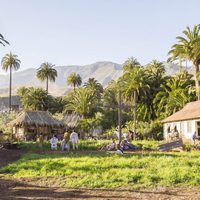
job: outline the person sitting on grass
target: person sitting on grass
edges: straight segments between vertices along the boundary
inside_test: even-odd
[[[73,131],[70,136],[70,139],[72,143],[73,150],[78,149],[78,135],[73,129]]]
[[[112,142],[111,144],[104,145],[101,149],[101,150],[112,151],[116,150],[117,149],[116,146],[117,146],[114,138],[113,137]]]
[[[54,134],[53,136],[50,140],[51,148],[51,150],[57,150],[57,146],[58,140],[55,136]]]

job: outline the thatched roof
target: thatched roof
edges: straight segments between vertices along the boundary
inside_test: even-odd
[[[198,101],[193,102],[186,104],[186,106],[184,108],[179,111],[168,117],[162,121],[163,123],[170,122],[180,121],[196,119],[200,119],[200,100]]]
[[[77,125],[78,125],[81,118],[77,113],[71,113],[73,114],[69,114],[65,115],[63,121],[65,125],[72,128],[77,127]]]
[[[64,125],[64,123],[53,118],[51,114],[49,112],[45,111],[26,111],[19,114],[16,119],[10,122],[9,125],[14,126],[20,126],[24,125],[29,126],[44,126],[59,127],[63,127]]]

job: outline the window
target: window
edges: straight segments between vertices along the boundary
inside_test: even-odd
[[[187,132],[190,133],[192,132],[192,121],[187,121]]]

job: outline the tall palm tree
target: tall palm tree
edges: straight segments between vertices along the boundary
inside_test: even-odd
[[[146,77],[144,68],[140,66],[136,66],[130,70],[126,71],[125,72],[123,76],[118,79],[118,84],[121,88],[124,99],[127,100],[131,101],[133,98],[134,102],[134,133],[136,133],[136,118],[137,102],[139,95],[145,94],[146,92],[149,88],[148,84],[146,82]],[[133,140],[133,136],[132,134],[132,138]],[[134,136],[135,138],[135,135]]]
[[[91,91],[97,98],[98,99],[100,100],[101,96],[101,95],[103,92],[103,88],[101,84],[94,78],[89,78],[88,80],[84,85],[84,87],[90,90],[91,90]]]
[[[51,81],[55,82],[55,80],[57,76],[57,70],[52,67],[56,66],[50,63],[46,62],[44,64],[43,62],[37,72],[37,78],[42,81],[45,81],[46,79],[46,91],[48,95],[48,82]]]
[[[123,67],[124,72],[127,71],[131,70],[135,67],[140,66],[140,64],[136,58],[132,57],[129,58],[124,62]]]
[[[71,74],[67,79],[67,81],[68,85],[72,85],[74,89],[74,92],[77,85],[77,87],[80,86],[82,83],[82,79],[79,74],[78,74],[74,72],[74,73]]]
[[[172,46],[171,51],[169,51],[169,55],[171,56],[168,60],[168,61],[183,60],[188,60],[192,62],[195,70],[195,79],[196,91],[196,95],[200,101],[200,93],[199,89],[200,83],[197,78],[196,76],[199,71],[200,57],[200,53],[199,48],[200,40],[199,27],[195,25],[192,31],[188,26],[183,32],[184,36],[185,37],[179,36],[177,38],[177,43]]]
[[[12,83],[12,70],[16,70],[15,71],[19,69],[20,68],[20,64],[22,62],[17,58],[18,56],[14,54],[13,55],[10,51],[10,53],[5,55],[2,59],[1,63],[2,65],[2,69],[6,71],[8,71],[9,69],[10,73],[10,84],[9,88],[10,86],[9,91],[9,111],[11,111],[11,99]]]
[[[4,46],[6,45],[4,44],[8,44],[10,43],[6,40],[5,39],[1,33],[0,35],[0,44]]]

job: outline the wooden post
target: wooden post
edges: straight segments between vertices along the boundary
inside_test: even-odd
[[[121,116],[122,111],[121,100],[121,91],[119,91],[119,92],[118,96],[119,94],[118,99],[118,119],[119,133],[119,143],[120,145],[122,134],[121,122],[122,114]]]
[[[136,91],[134,91],[134,133],[132,134],[135,134],[131,137],[135,140],[136,140],[136,116],[137,118],[136,113]]]

